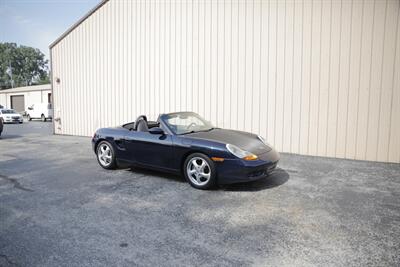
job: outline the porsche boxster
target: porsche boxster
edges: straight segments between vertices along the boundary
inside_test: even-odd
[[[178,113],[161,114],[156,121],[148,121],[145,115],[140,116],[134,121],[118,127],[97,129],[92,139],[92,146],[100,166],[106,169],[113,169],[119,167],[138,167],[154,169],[183,175],[192,186],[198,189],[208,189],[218,184],[226,184],[251,181],[268,176],[276,167],[279,160],[279,153],[260,136],[255,134],[240,131],[217,128],[197,114],[192,112],[176,112]]]

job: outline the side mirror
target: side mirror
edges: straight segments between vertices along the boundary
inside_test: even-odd
[[[33,110],[33,108],[32,107],[28,107],[28,110]]]
[[[162,135],[164,134],[164,132],[161,128],[157,127],[154,127],[149,129],[149,133],[153,134],[157,134]]]

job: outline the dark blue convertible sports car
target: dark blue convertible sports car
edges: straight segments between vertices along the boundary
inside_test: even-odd
[[[128,123],[116,128],[102,128],[96,131],[91,142],[99,163],[103,168],[108,169],[125,166],[135,166],[160,170],[184,175],[187,181],[194,187],[200,189],[208,189],[217,184],[226,184],[256,180],[266,176],[275,169],[279,160],[279,153],[260,136],[250,133],[239,131],[216,128],[197,114],[192,112],[179,112],[160,115],[157,121],[147,121],[146,116],[139,116],[135,122]]]

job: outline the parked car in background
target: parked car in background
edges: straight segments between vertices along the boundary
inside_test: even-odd
[[[28,108],[27,112],[26,110],[27,118],[30,122],[33,119],[40,119],[44,122],[48,119],[52,119],[53,115],[53,111],[52,106],[50,103],[36,103],[29,107]]]
[[[11,109],[0,109],[0,118],[3,122],[4,123],[23,123],[23,119],[22,115],[16,112],[15,110]]]

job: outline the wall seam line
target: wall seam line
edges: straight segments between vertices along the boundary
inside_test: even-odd
[[[399,30],[400,5],[399,3],[397,10],[397,20],[396,27],[395,44],[395,48],[393,66],[393,74],[392,79],[391,94],[390,115],[389,131],[387,153],[387,160],[389,160],[390,156],[390,146],[392,134],[391,132],[392,130],[392,122],[393,110],[394,88],[396,73],[396,67],[398,67],[398,65],[396,65],[396,59],[398,51],[397,49],[398,47],[398,43],[397,45]],[[398,162],[400,162],[400,158],[399,158]],[[399,155],[400,156],[400,152]]]
[[[346,105],[347,103],[346,112],[347,110],[346,118],[345,137],[345,145],[344,156],[347,157],[347,147],[348,141],[347,143],[348,134],[348,130],[349,110],[349,101],[350,87],[350,83],[351,75],[350,77],[351,71],[351,66],[352,38],[353,37],[352,35],[353,15],[353,5],[354,1],[352,0],[351,5],[351,13],[350,26],[350,30],[349,53],[349,58],[348,65],[349,71],[348,75],[347,92]]]
[[[382,95],[383,87],[382,89],[383,81],[383,74],[384,64],[385,48],[386,28],[387,12],[388,0],[386,0],[385,7],[384,25],[383,28],[382,48],[381,68],[380,79],[379,98],[378,122],[377,133],[376,152],[375,156],[375,160],[379,159],[378,158],[380,131],[381,117],[382,99]]]
[[[375,18],[376,4],[376,0],[374,0],[373,12],[372,23],[371,50],[370,57],[369,80],[368,93],[368,97],[367,106],[368,104],[367,113],[367,119],[366,136],[365,151],[363,160],[367,158],[368,148],[367,143],[368,145],[368,139],[369,135],[368,132],[370,117],[370,101],[371,93],[372,67],[373,52],[374,36],[375,28],[374,30],[375,24]]]

